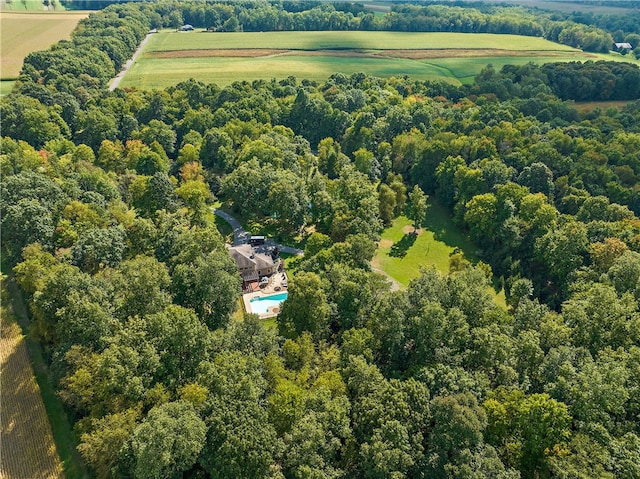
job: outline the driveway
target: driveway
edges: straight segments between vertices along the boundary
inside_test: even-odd
[[[144,47],[152,34],[149,32],[141,42],[134,53],[131,59],[127,61],[121,70],[113,80],[109,86],[109,91],[115,90],[131,66],[132,66]]]
[[[214,209],[214,214],[225,220],[232,227],[234,236],[233,245],[235,246],[248,243],[251,236],[251,234],[244,229],[239,221],[229,214],[219,209]],[[277,247],[282,253],[297,255],[303,255],[304,251],[300,249],[280,244],[269,238],[270,239],[266,239],[265,244],[270,247]]]
[[[235,246],[248,243],[250,238],[251,234],[244,229],[239,221],[229,214],[219,209],[214,209],[214,214],[220,217],[226,221],[232,227],[234,236],[233,245]]]

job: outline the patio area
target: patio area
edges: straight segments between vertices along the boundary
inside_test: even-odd
[[[280,311],[280,303],[286,300],[288,295],[288,276],[283,270],[268,277],[266,276],[261,279],[262,281],[266,278],[267,282],[254,281],[245,285],[243,297],[242,297],[245,310],[248,313],[257,314],[260,319],[266,319],[274,317],[278,315]]]

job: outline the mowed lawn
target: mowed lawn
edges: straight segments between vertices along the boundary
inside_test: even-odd
[[[86,17],[89,12],[23,12],[3,10],[0,14],[0,78],[4,80],[16,78],[21,70],[24,59],[30,52],[44,50],[60,40],[69,39],[71,33],[81,19]]]
[[[398,217],[390,227],[384,230],[382,237],[372,262],[373,267],[383,271],[404,287],[408,286],[409,282],[420,275],[420,269],[424,267],[434,267],[443,274],[449,273],[449,257],[457,248],[464,253],[464,257],[472,263],[476,263],[478,259],[476,253],[477,247],[461,233],[459,229],[452,222],[446,209],[430,199],[426,223],[417,236],[413,235],[413,227],[411,221],[405,216]],[[505,307],[504,291],[496,292],[492,288],[491,292],[499,305]]]
[[[151,37],[142,54],[124,78],[120,86],[148,89],[166,87],[191,78],[207,83],[211,82],[223,86],[239,80],[279,80],[292,75],[299,79],[322,81],[335,72],[348,74],[359,72],[382,77],[407,75],[420,80],[444,80],[456,84],[467,83],[489,63],[499,68],[505,64],[523,64],[530,61],[537,62],[583,60],[596,58],[576,49],[539,38],[511,35],[443,33],[374,32],[351,31],[345,32],[260,32],[222,33],[161,31]]]

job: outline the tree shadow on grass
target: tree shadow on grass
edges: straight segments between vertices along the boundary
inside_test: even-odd
[[[415,242],[417,238],[417,234],[413,232],[404,234],[403,238],[399,241],[393,244],[390,250],[389,255],[395,257],[402,258],[406,256],[408,250]]]
[[[477,248],[453,222],[448,211],[436,201],[429,199],[429,205],[430,205],[423,227],[433,232],[435,239],[442,242],[451,247],[456,248],[462,251],[467,259],[475,263],[478,259]]]

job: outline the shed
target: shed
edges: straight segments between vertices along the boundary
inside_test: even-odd
[[[614,48],[616,51],[625,50],[632,50],[633,48],[631,44],[627,42],[622,42],[620,43],[614,43]]]

